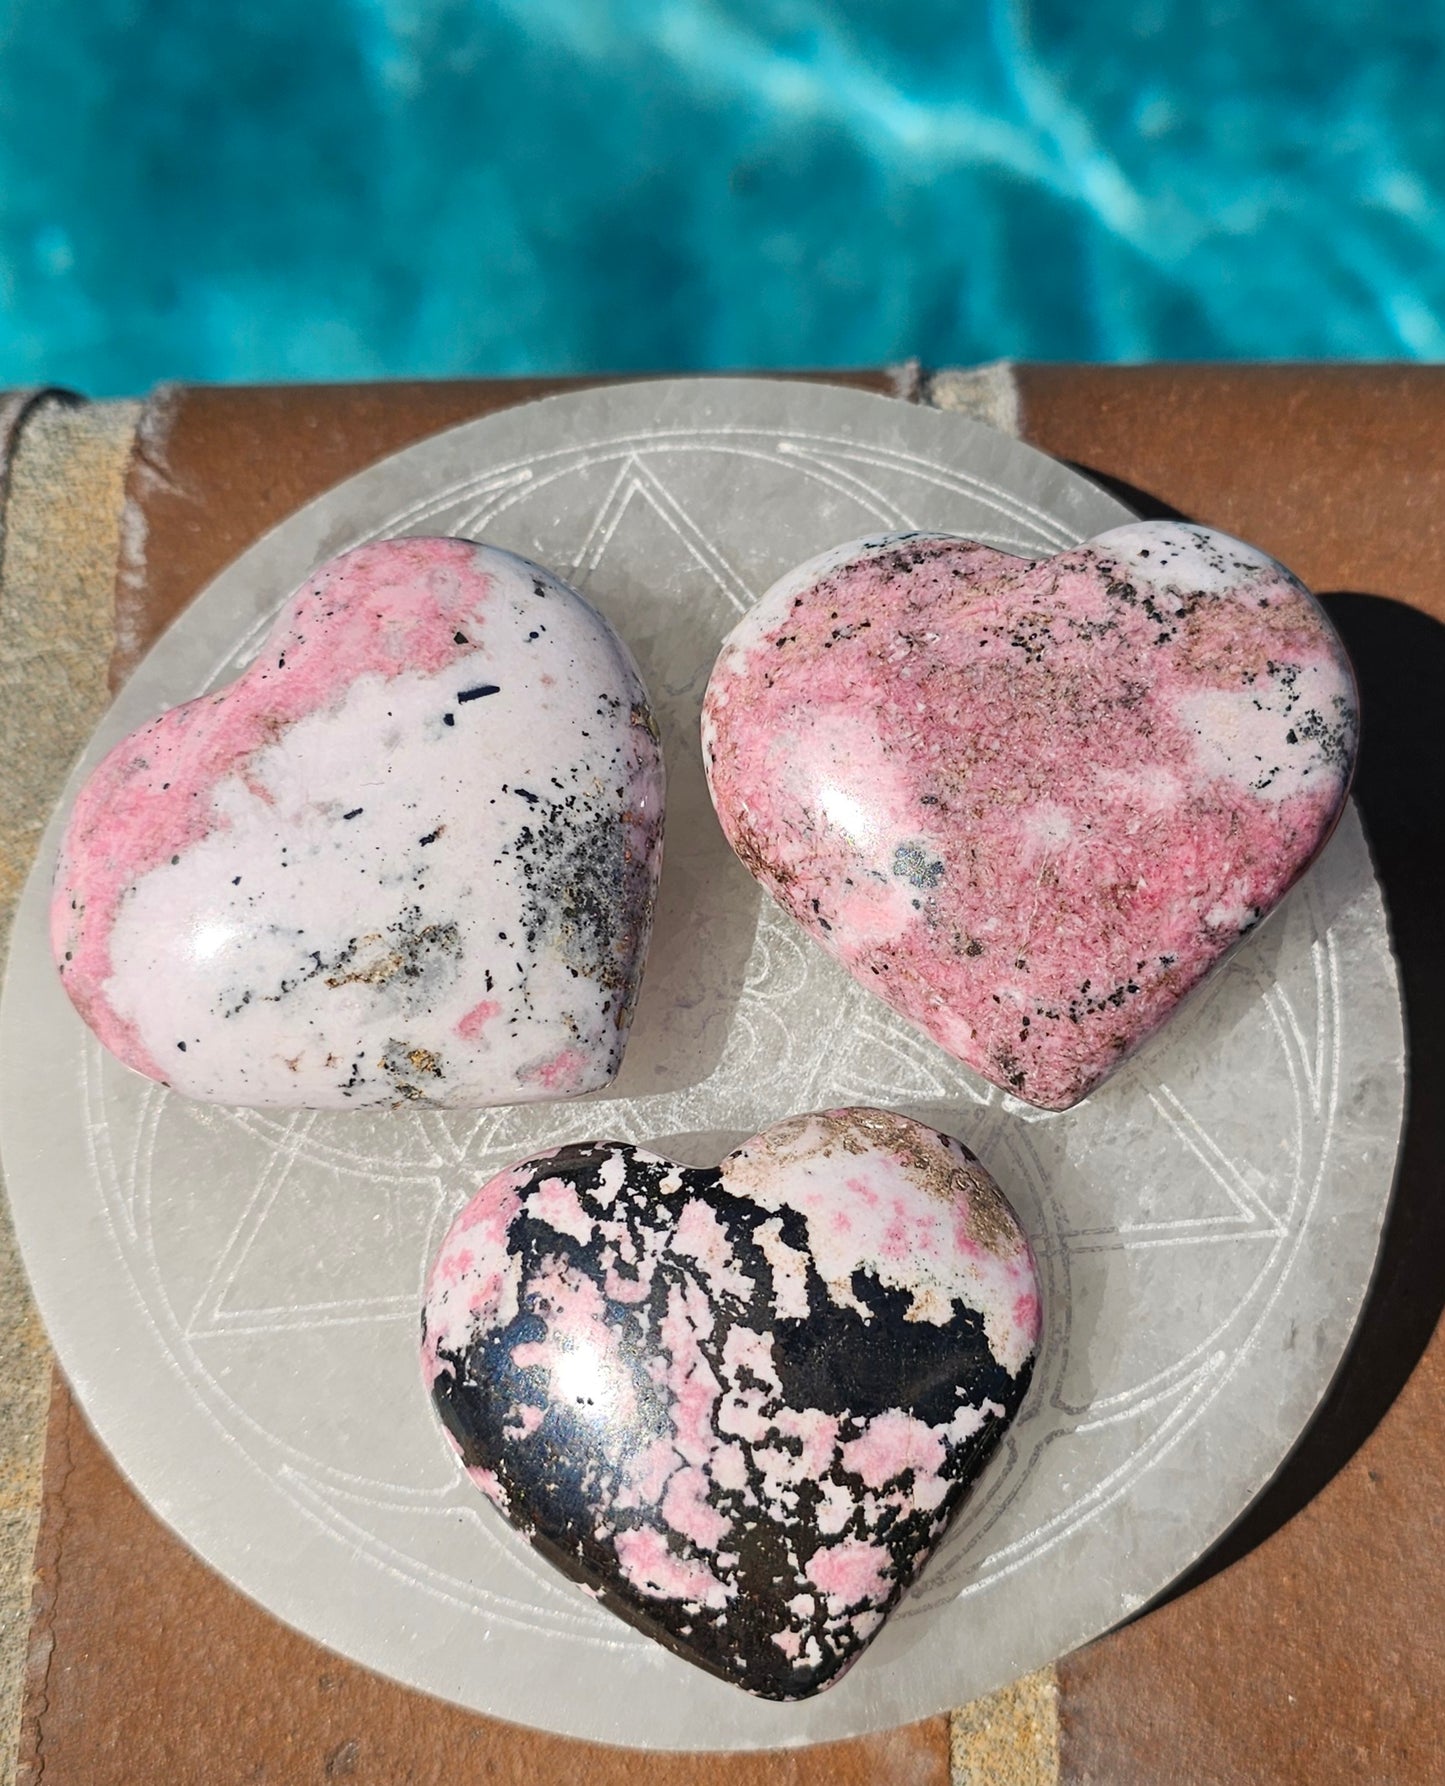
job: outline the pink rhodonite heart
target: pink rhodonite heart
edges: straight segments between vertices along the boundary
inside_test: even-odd
[[[70,999],[101,1041],[125,1063],[193,1098],[239,1105],[346,1108],[411,1101],[451,1108],[567,1097],[602,1088],[617,1074],[645,957],[660,861],[664,766],[644,687],[626,647],[600,613],[550,572],[504,551],[457,539],[404,538],[368,543],[320,567],[284,607],[256,659],[230,686],[169,710],[116,745],[79,791],[64,839],[52,903],[52,947]]]
[[[949,536],[903,535],[852,544],[807,563],[775,585],[723,644],[703,705],[704,752],[715,808],[734,851],[781,904],[861,981],[965,1064],[1034,1106],[1062,1110],[1087,1095],[1276,904],[1322,849],[1346,801],[1357,742],[1357,699],[1342,643],[1309,592],[1259,550],[1202,527],[1139,522],[1035,563]]]
[[[422,1370],[435,1407],[469,1475],[542,1554],[627,1620],[703,1667],[768,1699],[800,1699],[833,1683],[867,1646],[936,1545],[1022,1404],[1040,1334],[1039,1283],[1028,1243],[992,1178],[961,1144],[908,1118],[872,1109],[843,1109],[779,1122],[709,1169],[688,1168],[621,1142],[577,1143],[517,1164],[488,1181],[452,1224],[429,1275],[423,1321]]]

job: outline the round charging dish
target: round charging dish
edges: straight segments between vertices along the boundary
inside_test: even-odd
[[[775,577],[824,547],[885,530],[940,529],[1043,557],[1130,518],[1120,503],[1073,470],[966,418],[829,386],[742,379],[638,384],[555,397],[449,430],[365,471],[298,512],[218,576],[151,651],[98,729],[40,851],[17,917],[0,1021],[0,1145],[23,1253],[58,1356],[92,1424],[143,1497],[213,1567],[285,1621],[372,1668],[485,1713],[603,1742],[672,1749],[780,1747],[877,1730],[958,1705],[1095,1637],[1160,1593],[1238,1516],[1296,1442],[1342,1357],[1372,1272],[1397,1151],[1405,1075],[1401,1009],[1380,894],[1353,808],[1313,871],[1151,1045],[1078,1109],[1045,1116],[988,1087],[870,996],[777,912],[729,852],[707,798],[698,741],[699,704],[719,642]],[[285,1113],[195,1105],[130,1072],[104,1053],[69,1006],[49,957],[45,914],[58,832],[77,782],[123,734],[163,709],[227,682],[256,650],[281,602],[316,565],[340,549],[396,533],[461,534],[537,558],[580,587],[629,641],[652,693],[668,756],[668,817],[659,917],[624,1070],[613,1089],[577,1102],[469,1112]],[[1045,1286],[1046,1338],[1026,1407],[941,1548],[860,1663],[834,1689],[804,1704],[766,1704],[704,1674],[617,1621],[541,1562],[462,1475],[422,1392],[417,1359],[422,1276],[453,1213],[501,1165],[566,1141],[615,1137],[701,1165],[785,1115],[847,1103],[891,1107],[957,1134],[985,1159],[1034,1239]]]

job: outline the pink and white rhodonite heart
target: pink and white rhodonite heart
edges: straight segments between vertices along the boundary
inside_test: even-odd
[[[702,740],[714,806],[733,849],[775,899],[860,980],[962,1062],[1032,1105],[1058,1110],[1079,1101],[1170,1015],[1183,997],[1283,897],[1328,840],[1347,796],[1356,751],[1357,705],[1352,671],[1336,633],[1308,590],[1263,552],[1205,528],[1164,522],[1126,525],[1043,561],[1023,560],[959,538],[915,533],[856,543],[807,563],[775,585],[725,641],[705,697]]]
[[[450,1108],[566,1097],[603,1087],[617,1073],[648,942],[660,856],[664,772],[646,694],[630,654],[605,619],[552,573],[508,553],[457,539],[404,538],[362,546],[321,567],[288,602],[253,663],[228,687],[170,710],[126,738],[100,763],[77,797],[64,839],[52,901],[52,943],[67,993],[100,1040],[126,1064],[194,1098],[234,1104],[346,1108],[408,1100]]]
[[[709,1169],[688,1168],[620,1142],[583,1143],[530,1159],[492,1178],[454,1221],[431,1270],[423,1320],[422,1371],[443,1425],[474,1481],[546,1557],[627,1620],[703,1667],[768,1699],[800,1699],[832,1683],[863,1651],[932,1551],[1018,1409],[1029,1382],[1040,1329],[1039,1287],[1029,1246],[995,1183],[964,1146],[913,1120],[873,1109],[844,1109],[779,1122]]]

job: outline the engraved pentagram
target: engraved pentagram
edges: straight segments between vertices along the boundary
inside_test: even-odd
[[[921,1111],[966,1135],[1015,1186],[1022,1180],[1044,1221],[1038,1244],[1050,1291],[1046,1375],[1032,1414],[1011,1439],[1012,1467],[996,1471],[955,1539],[902,1616],[921,1611],[1046,1551],[1107,1494],[1118,1494],[1187,1423],[1222,1377],[1221,1353],[1278,1267],[1308,1195],[1306,1179],[1329,1143],[1319,1069],[1337,1013],[1313,975],[1315,1034],[1307,1039],[1284,985],[1260,985],[1248,955],[1234,963],[1207,996],[1214,1003],[1246,989],[1262,1049],[1274,1046],[1288,1058],[1297,1138],[1286,1183],[1220,1144],[1184,1093],[1136,1068],[1127,1096],[1161,1160],[1144,1207],[1073,1198],[1066,1214],[1053,1192],[1068,1130],[1088,1127],[1088,1115],[1046,1121],[978,1081],[832,967],[770,906],[754,932],[745,990],[705,1095],[713,1120],[743,1131],[786,1112],[826,1103],[882,1101]],[[229,1111],[203,1119],[254,1146],[261,1166],[198,1294],[178,1314],[181,1340],[199,1368],[214,1380],[230,1344],[373,1326],[415,1328],[418,1260],[463,1195],[509,1160],[586,1128],[576,1108],[371,1119],[359,1146],[355,1117]],[[810,436],[763,438],[738,430],[722,437],[693,433],[604,440],[485,472],[455,489],[381,519],[367,538],[407,529],[499,537],[538,557],[546,553],[604,603],[615,558],[617,580],[665,564],[710,623],[696,628],[695,675],[663,686],[672,731],[687,736],[718,636],[760,593],[734,563],[729,540],[690,513],[686,471],[742,459],[848,510],[843,531],[918,526],[931,496],[967,492],[994,510],[991,544],[1040,553],[1068,538],[1048,516],[948,469]],[[1091,1260],[1203,1246],[1243,1251],[1247,1259],[1177,1358],[1138,1381],[1110,1381],[1081,1397],[1068,1372],[1070,1285]],[[992,1550],[989,1536],[1022,1495],[1046,1447],[1143,1423],[1110,1470],[1066,1506],[1039,1505],[1032,1522]],[[406,1547],[370,1531],[366,1509],[382,1510],[381,1482],[350,1481],[340,1503],[334,1463],[281,1433],[290,1485],[312,1512],[407,1571]],[[700,1087],[606,1103],[607,1133],[645,1143],[692,1127]],[[334,1233],[358,1202],[367,1206],[368,1250],[333,1275],[295,1263],[290,1232],[300,1220]],[[528,532],[526,507],[571,480],[590,483],[598,499],[576,514],[565,541]],[[827,982],[831,1024],[799,1029],[797,1003],[817,981]],[[433,1570],[417,1579],[428,1591],[478,1597],[466,1579]],[[449,1475],[445,1505],[480,1512],[468,1486]],[[402,1469],[386,1485],[405,1502],[413,1473]],[[787,1094],[759,1104],[761,1082],[783,1080]],[[568,1624],[611,1624],[568,1603]],[[1185,1019],[1186,1030],[1208,1022],[1207,1003]],[[1312,936],[1307,960],[1329,944]],[[180,1106],[170,1120],[200,1120]]]
[[[1281,1458],[1326,1382],[1366,1279],[1389,1170],[1363,1210],[1353,1189],[1361,1096],[1398,1100],[1399,1064],[1371,1055],[1355,1012],[1391,986],[1378,895],[1354,815],[1311,876],[1138,1061],[1076,1111],[1053,1117],[1018,1106],[964,1070],[863,991],[765,900],[728,852],[708,802],[695,738],[701,695],[719,640],[778,573],[842,539],[911,526],[962,531],[1016,553],[1047,553],[1123,518],[1117,505],[1057,468],[1029,476],[963,426],[839,392],[795,394],[753,384],[724,401],[682,385],[571,399],[479,423],[411,450],[288,523],[200,599],[174,699],[227,680],[256,648],[287,587],[330,551],[399,531],[470,534],[548,562],[583,587],[634,648],[660,714],[671,780],[662,908],[624,1073],[613,1091],[579,1103],[463,1113],[238,1111],[187,1104],[132,1076],[72,1030],[73,1125],[84,1141],[85,1257],[124,1290],[136,1357],[88,1386],[85,1351],[99,1329],[63,1302],[66,1265],[36,1273],[46,1317],[106,1439],[183,1532],[263,1602],[354,1655],[479,1708],[613,1739],[703,1748],[844,1734],[954,1704],[1106,1627],[1181,1570]],[[604,1136],[658,1146],[702,1164],[780,1116],[844,1101],[890,1105],[964,1136],[997,1174],[1035,1239],[1046,1292],[1047,1341],[1026,1408],[948,1542],[863,1663],[812,1712],[754,1707],[656,1652],[541,1566],[458,1473],[417,1384],[416,1329],[424,1264],[456,1206],[492,1169],[558,1141]],[[197,1483],[223,1470],[262,1526],[233,1535],[208,1520],[183,1461],[162,1473],[128,1443],[121,1410],[160,1371],[179,1388]],[[570,1672],[592,1695],[528,1704],[496,1685],[499,1653],[528,1658]],[[1178,1480],[1226,1467],[1196,1533],[1177,1506]],[[347,1624],[328,1582],[428,1638],[418,1651],[365,1615]],[[1351,1273],[1327,1322],[1313,1285],[1348,1242]]]

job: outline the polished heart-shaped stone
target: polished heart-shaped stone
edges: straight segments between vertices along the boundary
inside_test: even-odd
[[[361,546],[317,570],[286,605],[253,663],[228,687],[170,710],[126,738],[101,763],[78,794],[62,846],[52,904],[52,944],[68,995],[100,1040],[126,1064],[194,1098],[240,1105],[347,1108],[406,1100],[453,1108],[573,1096],[606,1085],[617,1072],[647,947],[660,859],[664,771],[646,694],[629,652],[602,616],[552,573],[508,553],[457,539],[405,538]]]
[[[830,1685],[862,1652],[935,1546],[1024,1398],[1041,1327],[1038,1282],[1028,1243],[994,1182],[963,1145],[912,1120],[871,1109],[845,1109],[783,1121],[746,1143],[714,1169],[692,1169],[614,1141],[572,1146],[524,1162],[491,1179],[453,1223],[430,1272],[423,1321],[423,1374],[444,1427],[474,1481],[550,1561],[630,1622],[705,1669],[768,1699],[799,1699]]]
[[[1308,590],[1261,551],[1204,528],[1163,522],[1126,525],[1043,561],[1023,560],[956,537],[916,534],[859,542],[807,563],[775,585],[725,641],[705,697],[702,741],[714,806],[734,851],[774,898],[859,980],[966,1065],[1031,1105],[1062,1110],[1084,1097],[1167,1018],[1210,969],[1271,910],[1322,849],[1344,807],[1355,757],[1358,707],[1352,671],[1337,635]]]

